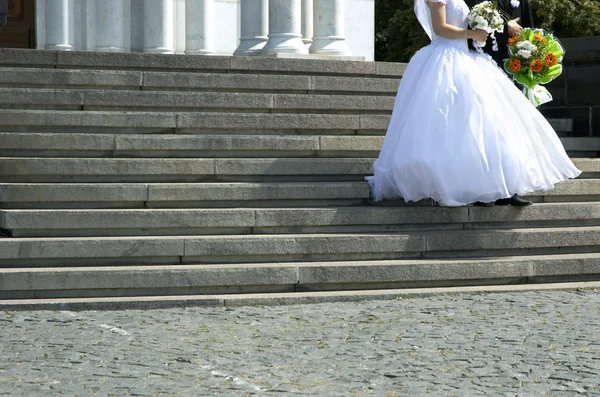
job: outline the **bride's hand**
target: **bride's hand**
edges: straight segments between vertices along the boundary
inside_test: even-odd
[[[472,40],[483,42],[487,41],[488,35],[487,31],[479,29],[475,30],[471,30],[467,32],[469,32],[469,38],[474,39]]]

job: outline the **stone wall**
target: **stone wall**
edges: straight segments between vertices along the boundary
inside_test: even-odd
[[[547,86],[555,99],[543,107],[542,111],[547,117],[558,118],[571,118],[574,122],[573,136],[584,137],[589,136],[600,137],[600,37],[588,37],[584,38],[565,39],[561,40],[566,50],[564,62],[565,69],[562,76]]]

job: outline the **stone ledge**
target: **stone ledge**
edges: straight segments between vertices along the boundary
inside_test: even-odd
[[[236,71],[247,73],[259,73],[263,72],[280,73],[284,72],[329,75],[361,75],[384,76],[401,76],[405,68],[405,64],[384,64],[373,62],[309,59],[284,59],[257,57],[174,55],[131,53],[109,53],[74,51],[63,51],[8,49],[3,49],[0,53],[0,65],[15,67],[19,66],[23,67],[38,66],[60,68],[97,68],[116,69],[190,71],[217,71],[221,72]]]
[[[0,228],[12,231],[15,237],[42,236],[76,236],[96,235],[109,236],[126,235],[265,234],[267,229],[286,230],[280,233],[305,233],[302,228],[347,227],[348,232],[353,227],[369,225],[376,231],[385,232],[387,227],[394,226],[394,231],[416,232],[418,226],[443,230],[447,233],[455,233],[464,227],[487,230],[480,233],[489,233],[489,229],[500,223],[509,224],[514,228],[527,228],[534,224],[552,227],[554,223],[563,227],[567,221],[572,225],[580,221],[597,222],[600,218],[600,203],[589,203],[549,204],[538,204],[525,210],[506,207],[487,208],[473,207],[446,208],[442,207],[377,207],[299,208],[260,209],[252,208],[176,209],[138,209],[38,210],[32,209],[0,210]]]
[[[440,293],[480,292],[489,288],[498,292],[523,289],[544,289],[543,285],[484,286],[453,288],[409,288],[390,290],[404,286],[423,286],[433,283],[437,285],[454,285],[468,281],[484,285],[503,280],[534,280],[538,277],[555,277],[576,275],[598,277],[600,254],[578,254],[574,255],[551,255],[510,258],[463,260],[426,260],[299,263],[292,264],[280,263],[241,265],[205,265],[151,266],[27,269],[0,269],[0,295],[12,291],[26,291],[79,290],[84,297],[85,290],[101,290],[107,298],[88,298],[81,301],[94,302],[109,302],[123,290],[134,291],[141,288],[176,289],[223,287],[264,286],[265,290],[276,285],[296,285],[298,289],[309,288],[315,292],[300,292],[287,295],[288,302],[298,303],[297,297],[305,302],[336,298],[346,300],[377,299],[394,299],[398,297]],[[287,299],[285,294],[223,294],[202,297],[205,304],[214,305],[218,302],[231,304],[263,304]],[[181,295],[179,296],[118,298],[122,301],[162,301],[164,305],[176,300],[183,305],[194,301],[200,297]],[[37,300],[31,304],[64,304],[70,302],[77,302],[77,298],[57,300]],[[583,284],[565,284],[551,286],[551,288],[580,288]],[[380,289],[368,291],[341,291],[360,286]],[[17,305],[18,301],[3,300],[0,307]],[[600,283],[583,283],[596,289]],[[323,292],[336,287],[342,292]]]
[[[120,152],[126,152],[128,157],[181,157],[180,152],[185,152],[188,157],[226,157],[222,153],[229,153],[229,157],[255,157],[252,152],[260,152],[259,157],[277,157],[284,154],[298,152],[297,157],[321,156],[326,157],[347,156],[376,158],[383,144],[384,136],[356,135],[284,135],[266,134],[262,135],[208,134],[195,135],[181,134],[166,134],[74,133],[6,132],[0,132],[0,140],[2,144],[0,155],[11,158],[10,151],[31,151],[31,156],[51,157],[54,152],[63,152],[60,157],[83,157],[76,154],[82,151],[87,152],[110,152],[106,156],[119,156]],[[568,138],[560,138],[567,151],[578,152],[600,151],[600,138]]]
[[[452,252],[464,255],[470,251],[474,252],[502,250],[514,250],[589,247],[597,250],[600,245],[600,227],[550,228],[479,231],[418,232],[389,234],[381,233],[267,235],[227,236],[134,237],[54,238],[16,238],[0,239],[0,263],[6,265],[16,260],[21,260],[107,258],[119,262],[120,258],[176,257],[180,260],[198,263],[223,262],[223,257],[228,262],[263,262],[269,259],[276,261],[293,261],[297,258],[324,257],[333,260],[343,255],[350,259],[354,256],[362,256],[366,259],[375,259],[383,255],[396,257],[419,256],[425,253]]]

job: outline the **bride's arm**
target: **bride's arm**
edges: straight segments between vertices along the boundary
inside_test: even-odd
[[[474,39],[480,41],[486,41],[488,34],[482,30],[467,30],[451,25],[446,22],[446,5],[440,2],[426,1],[431,11],[432,26],[436,35],[451,39],[459,39],[463,38]]]

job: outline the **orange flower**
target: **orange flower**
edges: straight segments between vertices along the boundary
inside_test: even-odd
[[[512,46],[513,45],[517,44],[519,41],[519,37],[517,36],[513,37],[510,37],[508,40],[508,44]]]
[[[535,34],[534,35],[534,39],[541,42],[545,42],[546,40],[543,36],[537,33]]]
[[[548,54],[545,59],[545,62],[548,67],[554,66],[557,62],[557,58],[556,57],[553,53],[548,53]]]
[[[532,71],[537,73],[541,71],[543,68],[543,64],[541,60],[537,59],[536,59],[531,62],[530,67]]]
[[[515,59],[510,62],[510,67],[513,72],[519,72],[521,69],[521,64],[520,60],[516,59]]]

